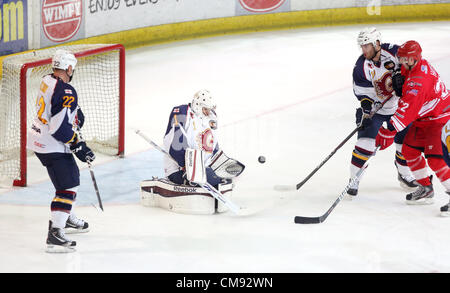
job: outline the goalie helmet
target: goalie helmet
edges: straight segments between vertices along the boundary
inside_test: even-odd
[[[363,29],[359,34],[357,38],[357,42],[359,46],[365,45],[370,43],[374,45],[375,48],[376,44],[376,41],[379,41],[381,45],[381,36],[380,32],[377,31],[375,27],[369,27],[364,29]]]
[[[209,109],[215,117],[215,112],[216,106],[215,102],[212,97],[209,91],[207,90],[201,90],[196,93],[195,94],[192,101],[191,106],[194,113],[200,116],[205,116],[203,112],[203,108]]]
[[[58,69],[67,70],[71,64],[72,70],[74,70],[77,63],[77,60],[75,56],[70,52],[66,50],[58,49],[52,59],[52,67]]]

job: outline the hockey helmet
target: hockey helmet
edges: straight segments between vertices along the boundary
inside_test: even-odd
[[[407,57],[411,57],[416,60],[420,62],[421,58],[422,49],[419,43],[413,40],[410,40],[401,45],[398,50],[397,54],[398,58]]]
[[[374,45],[374,48],[377,44],[376,41],[379,41],[381,45],[381,34],[379,33],[375,27],[368,27],[364,29],[358,34],[357,41],[357,42],[359,46],[365,45],[370,43]]]
[[[58,49],[54,55],[52,59],[52,67],[58,69],[67,70],[71,64],[72,70],[74,70],[77,63],[77,60],[75,56],[70,52],[66,50],[60,49]]]

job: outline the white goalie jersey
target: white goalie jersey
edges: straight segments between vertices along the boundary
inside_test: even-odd
[[[205,117],[200,117],[193,112],[189,105],[182,105],[173,108],[169,120],[164,139],[164,148],[177,162],[179,166],[173,161],[167,158],[164,159],[164,167],[165,177],[179,170],[179,167],[185,167],[185,152],[188,148],[200,150],[204,151],[204,163],[206,167],[211,163],[211,158],[219,149],[218,142],[215,131],[212,126],[212,123],[216,123],[216,120],[212,120]]]

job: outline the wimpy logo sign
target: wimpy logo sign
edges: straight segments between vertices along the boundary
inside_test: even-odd
[[[42,23],[45,34],[47,38],[55,42],[60,42],[68,40],[76,34],[80,26],[83,12],[82,0],[44,0],[42,7]]]
[[[56,21],[71,19],[75,17],[81,17],[81,2],[64,1],[64,2],[49,5],[43,8],[43,12],[47,23],[53,23]]]

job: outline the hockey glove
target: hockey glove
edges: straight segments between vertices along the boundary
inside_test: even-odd
[[[403,85],[405,81],[405,77],[398,71],[392,75],[392,85],[395,93],[397,97],[402,97],[402,91]]]
[[[80,161],[85,162],[91,162],[95,160],[95,155],[92,151],[86,144],[84,141],[79,141],[78,139],[75,143],[71,144],[70,149],[77,157]]]
[[[392,130],[386,129],[388,128],[381,127],[376,137],[376,146],[380,146],[380,150],[383,150],[387,148],[391,145],[393,144],[395,135],[396,135],[396,130],[390,131]]]
[[[370,115],[372,109],[373,101],[367,98],[363,98],[361,101],[361,108],[357,109],[356,116],[356,123],[361,126],[360,127],[362,131],[363,130],[368,127],[372,124],[372,119]]]
[[[364,108],[358,108],[356,112],[356,124],[359,125],[360,125],[361,130],[363,130],[368,127],[372,124],[372,119],[369,115],[371,114],[366,114],[363,109]]]

